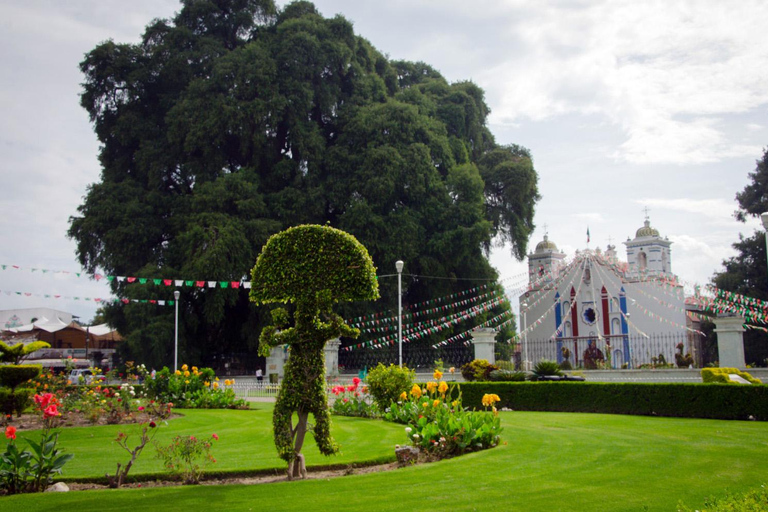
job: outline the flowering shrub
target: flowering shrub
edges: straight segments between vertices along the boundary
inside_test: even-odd
[[[0,490],[8,494],[44,491],[52,481],[53,475],[60,474],[64,464],[73,458],[73,454],[61,454],[57,446],[59,432],[54,429],[60,414],[58,410],[58,400],[50,392],[43,395],[35,395],[34,399],[38,412],[42,415],[43,423],[40,442],[26,439],[31,451],[25,450],[21,451],[16,445],[16,428],[12,426],[6,427],[5,435],[8,440],[5,453],[0,455]]]
[[[210,440],[202,440],[192,436],[175,436],[168,446],[163,446],[156,444],[158,458],[163,459],[164,467],[187,484],[198,484],[207,464],[217,462],[210,452],[212,441],[216,441],[220,438],[214,433]]]
[[[483,402],[491,411],[468,411],[461,406],[461,395],[454,384],[449,384],[441,380],[443,374],[437,370],[434,375],[436,380],[428,382],[423,388],[416,384],[407,392],[402,393],[399,401],[391,406],[384,416],[386,420],[408,425],[405,430],[411,444],[438,458],[457,455],[470,451],[490,448],[498,445],[502,428],[494,404],[500,399],[495,394]]]
[[[153,439],[157,432],[157,424],[150,411],[149,418],[147,422],[141,424],[139,428],[140,432],[138,443],[134,448],[130,448],[128,444],[129,435],[121,431],[119,431],[115,442],[130,455],[129,461],[124,465],[118,462],[116,471],[114,476],[107,475],[110,488],[119,488],[125,481],[132,466],[147,444]],[[172,404],[168,404],[164,407],[153,407],[151,411],[166,417],[170,414]],[[138,412],[144,412],[146,407],[138,406]],[[154,401],[151,405],[155,406]]]
[[[331,410],[332,414],[343,416],[349,416],[371,418],[379,417],[378,409],[373,403],[370,395],[367,386],[361,386],[361,381],[358,377],[354,377],[351,385],[345,386],[335,386],[331,389],[331,393],[336,397]]]
[[[180,369],[173,373],[166,367],[157,372],[154,379],[149,378],[145,380],[145,387],[149,396],[157,401],[174,403],[177,407],[186,408],[248,408],[245,400],[237,398],[231,387],[235,381],[226,379],[222,386],[219,379],[211,368],[188,367],[185,363]]]
[[[370,370],[366,378],[369,390],[377,406],[382,410],[386,409],[392,402],[396,402],[401,393],[411,388],[415,378],[415,372],[406,367],[402,367],[392,364],[385,366],[380,362],[376,367]]]

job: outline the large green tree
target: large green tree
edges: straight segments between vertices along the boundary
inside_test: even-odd
[[[102,43],[86,55],[80,67],[85,76],[81,104],[89,113],[100,143],[101,180],[90,186],[78,215],[72,218],[68,235],[76,241],[79,260],[86,269],[114,275],[226,281],[243,279],[269,235],[301,223],[331,224],[359,238],[385,275],[393,272],[396,259],[405,260],[407,274],[448,278],[405,280],[405,304],[453,293],[474,284],[454,278],[496,279],[486,256],[493,242],[506,243],[515,257],[524,256],[538,194],[531,154],[523,147],[498,145],[485,124],[489,113],[481,88],[470,82],[449,83],[427,64],[390,61],[355,32],[344,17],[323,18],[310,2],[294,2],[278,12],[271,0],[185,0],[174,19],[152,21],[139,44]],[[256,348],[258,328],[269,321],[265,312],[248,305],[246,290],[184,290],[181,301],[180,349],[190,363],[213,364],[223,356]],[[127,338],[127,349],[155,366],[170,359],[174,315],[170,309],[132,303],[110,306],[107,317]],[[172,299],[170,288],[112,282],[119,297]],[[396,304],[396,281],[381,280],[383,302],[372,306],[381,310]],[[347,305],[345,312],[367,312],[371,305]]]
[[[765,232],[756,230],[751,237],[740,236],[739,241],[732,245],[738,254],[723,261],[724,269],[713,276],[712,282],[718,288],[762,300],[768,301],[768,277]],[[768,211],[768,148],[765,148],[761,159],[757,160],[755,170],[749,174],[750,182],[736,197],[739,207],[734,216],[743,222],[749,217],[759,217],[761,213]],[[758,330],[749,330],[744,333],[745,345],[745,358],[748,364],[765,366],[768,361],[768,335]]]

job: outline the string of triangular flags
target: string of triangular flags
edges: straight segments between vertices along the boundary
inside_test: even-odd
[[[91,274],[84,272],[74,272],[41,268],[35,268],[23,267],[16,265],[0,264],[0,269],[5,270],[28,270],[33,273],[38,272],[42,274],[56,274],[71,275],[78,278],[85,277],[92,279],[98,282],[103,279],[109,282],[115,281],[120,282],[144,284],[153,284],[158,286],[177,287],[214,288],[226,289],[227,288],[250,288],[251,284],[249,278],[243,278],[235,281],[229,280],[185,279],[149,278],[126,276],[103,275],[98,273]]]
[[[432,349],[437,349],[443,346],[446,346],[457,341],[468,340],[463,344],[469,345],[468,337],[471,337],[471,333],[476,329],[490,326],[501,318],[512,314],[512,311],[505,311],[499,315],[468,330],[458,334],[432,345]],[[514,320],[514,316],[495,326],[496,329]],[[508,339],[506,343],[510,342]]]
[[[504,296],[473,307],[455,315],[453,319],[419,330],[413,332],[407,336],[403,335],[403,343],[408,343],[413,340],[421,339],[423,337],[437,333],[451,326],[475,317],[480,314],[505,303],[506,299]],[[397,342],[397,335],[393,334],[375,339],[353,344],[341,349],[347,351],[352,351],[356,349],[369,348],[380,348],[393,345]]]
[[[108,304],[121,302],[125,304],[132,303],[137,303],[154,304],[162,306],[174,306],[175,300],[145,299],[134,299],[102,298],[98,298],[79,296],[73,296],[57,294],[43,294],[27,292],[0,290],[0,293],[4,293],[8,296],[15,295],[15,296],[32,297],[50,299],[58,299],[80,301],[88,301],[100,304]]]

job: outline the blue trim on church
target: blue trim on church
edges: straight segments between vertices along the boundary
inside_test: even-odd
[[[621,320],[621,327],[623,338],[623,345],[624,363],[630,365],[631,365],[631,360],[628,333],[628,324],[626,320],[627,308],[626,293],[624,287],[621,287],[620,294],[620,309],[622,313]]]
[[[561,329],[562,317],[562,309],[560,299],[560,295],[558,291],[555,296],[555,302],[554,306],[555,310],[555,329]],[[561,330],[555,332],[557,339],[557,360],[558,364],[563,363],[562,348],[562,336],[563,334]]]

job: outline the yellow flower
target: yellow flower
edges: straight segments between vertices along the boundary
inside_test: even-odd
[[[438,390],[441,395],[444,395],[448,389],[448,386],[446,382],[445,381],[441,381],[438,387]]]
[[[185,380],[185,384],[189,384],[190,381],[189,380]]]
[[[193,372],[198,372],[198,368],[195,366],[193,366],[192,369]]]
[[[434,393],[437,387],[437,383],[433,381],[431,381],[426,384],[426,387],[429,393]]]
[[[454,400],[452,403],[452,405],[454,408],[458,406],[458,400]]]
[[[186,364],[185,363],[182,367],[182,371],[187,371],[188,369],[188,365]]]
[[[404,390],[404,392],[402,392],[399,398],[401,401],[405,401],[407,398],[407,394]]]
[[[428,401],[424,401],[422,404],[423,407],[426,408],[429,406],[429,402]]]
[[[205,381],[204,384],[205,387],[209,387],[210,386],[210,382],[209,381]]]
[[[420,387],[416,384],[414,384],[410,392],[410,394],[414,397],[418,399],[422,396],[422,391]]]
[[[215,377],[215,381],[218,382],[220,379],[217,377]]]
[[[435,399],[433,402],[433,407],[438,407],[441,403],[442,402],[438,399]]]
[[[189,377],[190,376],[190,372],[187,370],[186,369],[183,373],[183,374],[185,377]]]
[[[181,375],[181,371],[180,370],[176,370],[175,373],[175,375],[179,376]]]
[[[500,399],[498,395],[494,394],[485,394],[482,399],[482,405],[488,407],[493,407],[495,403],[500,401]]]
[[[217,389],[219,388],[219,384],[218,382],[214,382],[213,385],[213,389]]]
[[[439,380],[442,378],[443,374],[439,369],[436,369],[434,372],[433,377],[435,380]]]

